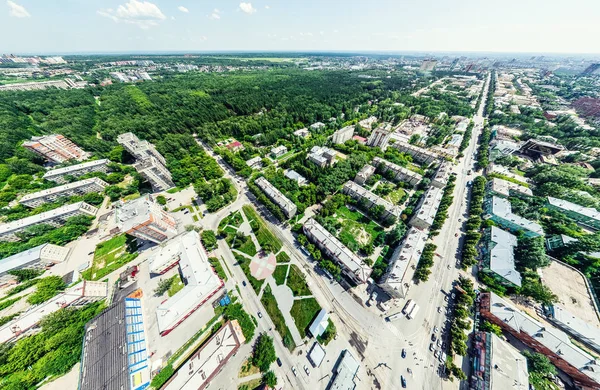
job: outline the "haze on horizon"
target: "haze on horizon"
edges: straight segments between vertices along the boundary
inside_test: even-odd
[[[41,0],[4,0],[0,5],[0,53],[32,53],[198,51],[375,51],[557,53],[600,53],[598,16],[600,12],[600,2],[589,0],[574,0],[566,4],[553,0],[543,2],[510,0],[502,2],[467,0],[435,0],[417,3],[407,0],[286,1],[282,0],[212,1],[170,0],[73,0],[59,4]]]

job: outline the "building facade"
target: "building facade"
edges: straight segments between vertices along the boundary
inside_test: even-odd
[[[546,205],[549,209],[554,210],[594,230],[600,230],[600,212],[593,208],[581,206],[577,204],[565,200],[549,197],[547,199]]]
[[[387,201],[370,191],[352,181],[347,181],[342,188],[343,193],[351,197],[367,207],[367,209],[376,206],[382,206],[384,211],[380,219],[385,219],[391,216],[399,218],[401,214],[400,208]]]
[[[531,237],[544,236],[543,228],[537,223],[526,219],[513,213],[512,212],[511,203],[507,200],[494,195],[485,197],[484,204],[484,219],[490,219],[503,228],[515,234],[523,232],[526,237]]]
[[[266,179],[261,176],[255,180],[255,184],[264,192],[267,197],[277,205],[283,212],[288,219],[293,217],[297,211],[297,206],[290,200],[286,197]]]
[[[364,185],[367,180],[375,173],[376,168],[371,165],[367,164],[358,172],[354,179],[354,182],[360,185]]]
[[[375,147],[379,147],[380,149],[385,151],[387,149],[388,143],[392,133],[391,131],[383,127],[379,127],[373,130],[367,141],[367,146]]]
[[[428,150],[410,144],[402,141],[397,141],[391,146],[404,153],[411,155],[416,162],[423,165],[427,165],[439,159],[440,158],[438,154]]]
[[[354,126],[347,126],[343,128],[338,130],[333,134],[332,139],[333,143],[336,144],[342,144],[349,140],[353,138],[354,132]]]
[[[71,176],[74,177],[78,177],[93,172],[102,172],[107,173],[109,170],[108,165],[110,161],[107,159],[100,159],[66,167],[50,170],[44,174],[43,178],[47,180],[62,184],[67,183],[67,177]]]
[[[22,146],[43,157],[49,161],[58,164],[71,160],[83,161],[89,158],[91,155],[80,148],[67,138],[59,134],[51,134],[53,135],[41,136],[33,136],[30,141],[24,142]]]
[[[401,181],[406,182],[413,186],[419,183],[423,178],[423,176],[406,168],[400,166],[378,157],[374,157],[372,164],[377,168],[377,171],[382,173],[386,178],[395,182]]]
[[[76,196],[77,195],[81,196],[91,192],[102,193],[109,184],[98,178],[90,178],[79,181],[44,190],[26,195],[19,200],[19,203],[28,207],[35,208],[46,203],[51,203],[62,197]]]
[[[121,231],[141,239],[151,241],[157,243],[161,243],[177,234],[177,221],[148,195],[126,202],[121,201],[117,206],[115,212],[115,216],[117,225]]]

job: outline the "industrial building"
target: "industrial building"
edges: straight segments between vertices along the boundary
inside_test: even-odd
[[[376,168],[371,165],[367,164],[357,173],[354,179],[354,182],[360,185],[364,185],[366,181],[370,179],[371,177],[375,172]]]
[[[395,182],[400,181],[406,182],[413,186],[419,183],[423,178],[423,176],[415,172],[383,159],[376,156],[373,160],[372,165],[376,167],[379,172],[383,173],[386,178]]]
[[[493,390],[498,389],[529,390],[529,375],[526,358],[514,347],[510,344],[494,334],[489,332],[476,332],[473,337],[472,370],[469,383],[469,390]]]
[[[581,224],[594,230],[600,230],[600,212],[593,208],[581,206],[568,201],[552,197],[548,197],[546,205],[549,209],[557,211]]]
[[[141,390],[149,387],[151,371],[149,356],[149,347],[146,341],[141,300],[133,295],[118,300],[101,313],[86,324],[79,378],[79,385],[78,390],[95,390],[99,389],[114,390]]]
[[[366,283],[372,271],[370,267],[321,225],[310,217],[303,226],[303,230],[309,240],[313,243],[329,257],[340,266],[343,274],[357,284]]]
[[[199,234],[195,231],[190,231],[176,237],[164,244],[150,257],[150,273],[160,274],[175,266],[179,266],[179,273],[185,285],[181,290],[157,307],[156,312],[158,329],[161,336],[165,336],[178,326],[195,311],[203,305],[220,290],[224,287],[224,282],[219,278],[210,264],[205,250],[201,242]]]
[[[520,149],[520,153],[527,155],[534,158],[538,158],[542,156],[547,156],[554,155],[566,149],[564,146],[544,141],[533,139],[529,139],[522,145]]]
[[[103,193],[108,184],[99,178],[91,178],[67,184],[25,195],[19,201],[20,204],[28,207],[35,208],[46,203],[52,203],[61,197],[80,196],[90,193]]]
[[[501,283],[513,286],[521,287],[521,283],[522,279],[520,274],[515,267],[515,260],[514,251],[518,244],[517,237],[499,228],[492,226],[486,233],[484,237],[485,244],[482,248],[483,266],[483,271],[489,274]]]
[[[524,186],[502,179],[497,178],[493,178],[487,181],[487,193],[491,195],[507,198],[512,195],[519,194],[517,195],[533,196],[532,191],[528,188]]]
[[[8,273],[11,271],[26,268],[42,268],[49,265],[60,263],[66,260],[71,250],[68,248],[46,243],[5,258],[0,261],[0,287],[13,282],[16,278]]]
[[[297,211],[297,206],[290,200],[286,197],[266,179],[261,176],[255,180],[255,184],[266,194],[268,198],[276,204],[283,212],[288,219],[293,217]]]
[[[507,332],[533,350],[547,356],[552,364],[569,376],[573,380],[575,385],[592,389],[600,389],[600,366],[594,357],[572,342],[567,334],[545,323],[541,323],[528,314],[522,311],[511,303],[492,292],[485,292],[478,295],[480,315],[486,320],[501,327],[503,331]]]
[[[16,234],[21,232],[32,226],[42,224],[46,224],[57,227],[65,223],[69,218],[81,215],[95,217],[99,209],[84,202],[79,202],[70,204],[45,212],[0,225],[0,241],[19,241],[20,239]]]
[[[399,219],[401,212],[400,208],[387,201],[370,191],[352,181],[347,181],[342,188],[343,193],[351,197],[368,208],[375,206],[383,206],[384,212],[380,219],[385,219],[391,216]]]
[[[67,183],[67,177],[78,177],[93,172],[102,172],[107,173],[109,169],[108,165],[110,161],[107,159],[100,159],[69,166],[50,170],[44,174],[43,178],[47,180],[62,184]]]
[[[350,390],[355,389],[356,385],[355,380],[360,364],[352,355],[349,350],[343,350],[334,368],[334,373],[328,388],[330,390]]]
[[[512,212],[511,203],[507,200],[494,195],[486,197],[484,204],[484,219],[490,219],[500,226],[517,235],[521,231],[528,237],[544,236],[543,228],[537,223],[526,219],[513,213]]]
[[[437,64],[437,60],[431,59],[426,59],[425,61],[424,59],[420,67],[420,70],[424,72],[430,72],[434,70]]]
[[[80,148],[67,138],[59,134],[51,134],[53,135],[39,136],[33,136],[30,141],[24,142],[22,146],[43,157],[53,163],[59,164],[71,160],[82,161],[88,159],[91,155]]]
[[[409,225],[420,229],[427,230],[430,228],[433,223],[443,196],[443,189],[431,185],[423,195],[412,217],[409,222]]]
[[[391,257],[389,263],[387,270],[379,282],[379,286],[393,298],[406,298],[409,289],[412,283],[413,276],[428,237],[428,231],[424,231],[411,226],[408,231],[402,243],[398,245]]]
[[[307,159],[316,165],[322,168],[333,165],[336,161],[337,153],[335,150],[325,147],[315,146],[311,148],[311,149],[307,156]]]
[[[436,153],[432,152],[426,149],[421,148],[402,141],[397,141],[391,146],[397,149],[401,152],[411,155],[416,162],[423,165],[427,165],[437,160],[441,157]]]
[[[152,199],[150,194],[136,199],[125,202],[121,201],[116,205],[115,216],[117,225],[121,231],[141,239],[159,243],[163,242],[177,234],[177,223],[175,219],[158,204]]]
[[[353,138],[354,132],[354,126],[347,126],[343,128],[338,130],[333,134],[332,139],[333,143],[336,144],[342,144],[349,140]]]

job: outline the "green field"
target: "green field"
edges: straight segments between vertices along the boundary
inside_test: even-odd
[[[262,249],[277,253],[283,246],[281,242],[267,227],[265,222],[255,211],[250,205],[243,205],[243,211],[250,223],[258,242]]]
[[[346,206],[342,206],[337,210],[335,215],[327,218],[331,223],[342,225],[337,235],[341,242],[355,252],[362,246],[367,245],[371,245],[374,239],[383,229],[376,223],[357,211],[350,211]]]
[[[184,283],[182,282],[181,278],[178,273],[177,275],[172,276],[173,281],[170,287],[167,292],[168,296],[171,297],[175,295],[178,292],[185,287]]]
[[[283,252],[278,253],[276,257],[277,264],[278,263],[286,263],[290,261],[290,259],[289,255],[285,252],[281,251]]]
[[[98,280],[133,260],[138,256],[136,244],[136,239],[125,234],[121,234],[109,240],[97,245],[94,255],[92,266],[87,270],[82,273],[82,277],[87,280]]]
[[[227,229],[225,226],[230,225],[237,228],[242,224],[243,220],[243,219],[240,212],[236,211],[223,219],[219,224],[219,229]]]
[[[406,196],[406,193],[404,189],[400,188],[393,191],[384,198],[395,205],[396,205],[400,204],[401,200]]]
[[[287,285],[292,291],[294,296],[301,296],[312,295],[311,291],[307,284],[304,276],[300,270],[296,265],[292,264],[290,270],[287,280]]]
[[[285,283],[285,279],[287,274],[287,272],[289,265],[285,264],[287,265],[277,265],[273,274],[273,278],[274,278],[277,285],[282,285]]]
[[[316,299],[312,298],[305,298],[307,299],[295,300],[290,313],[294,319],[296,325],[298,330],[302,337],[306,337],[306,331],[308,327],[312,321],[316,316],[321,309],[321,308]]]

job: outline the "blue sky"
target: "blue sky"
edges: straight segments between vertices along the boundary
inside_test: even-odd
[[[501,1],[479,0],[236,0],[0,0],[0,53],[54,53],[152,51],[225,51],[230,50],[253,51],[259,50],[298,51],[312,50],[373,51],[454,51],[600,53],[600,0],[505,0]]]

